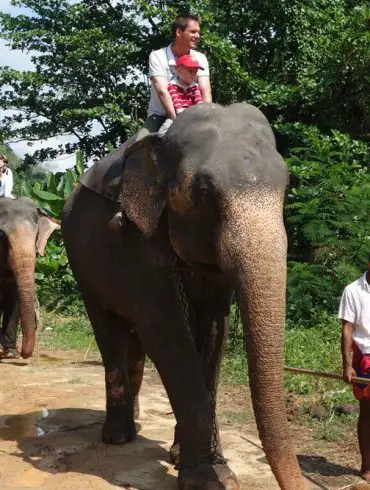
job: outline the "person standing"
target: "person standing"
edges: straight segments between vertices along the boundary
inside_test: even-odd
[[[344,290],[341,300],[338,314],[338,318],[342,321],[342,346],[343,378],[345,382],[351,383],[353,376],[370,378],[370,255],[369,257],[367,271],[358,279],[347,286]],[[364,384],[353,384],[353,391],[355,398],[359,401],[360,409],[357,432],[359,445],[361,456],[361,468],[360,472],[363,479],[370,482],[370,385]]]
[[[212,97],[209,73],[209,66],[206,56],[195,49],[199,43],[200,37],[200,20],[198,16],[187,14],[183,14],[176,17],[172,27],[173,42],[168,46],[152,52],[149,57],[149,77],[151,81],[151,88],[150,99],[147,118],[137,137],[137,140],[142,138],[148,134],[153,132],[157,132],[167,118],[174,120],[176,117],[176,111],[169,90],[169,85],[175,82],[177,77],[176,62],[178,58],[184,55],[190,55],[203,69],[197,71],[196,80],[204,103],[212,102]]]
[[[8,158],[4,154],[0,154],[0,197],[15,198],[12,194],[13,186],[13,177],[12,170],[8,166]]]

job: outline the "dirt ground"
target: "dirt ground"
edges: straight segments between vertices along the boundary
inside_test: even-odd
[[[160,379],[154,370],[147,369],[141,396],[141,414],[138,423],[139,434],[136,442],[123,446],[109,446],[100,442],[100,432],[104,416],[105,401],[103,368],[99,360],[84,360],[84,354],[76,352],[43,352],[31,360],[4,360],[0,362],[0,486],[1,490],[34,488],[58,490],[124,488],[132,490],[175,490],[177,473],[169,462],[168,453],[173,434],[174,418]],[[263,453],[252,416],[248,389],[241,387],[221,388],[219,406],[222,444],[230,465],[240,479],[242,489],[278,489]],[[292,426],[296,440],[300,463],[310,489],[370,488],[363,485],[357,475],[358,460],[355,449],[346,452],[346,446],[313,442],[309,429]]]

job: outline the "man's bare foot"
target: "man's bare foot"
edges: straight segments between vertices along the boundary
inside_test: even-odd
[[[365,471],[361,469],[361,474],[361,478],[370,483],[370,470]]]

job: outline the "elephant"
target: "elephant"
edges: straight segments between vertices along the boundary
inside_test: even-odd
[[[35,288],[35,274],[36,252],[44,256],[44,248],[51,233],[61,226],[50,218],[41,214],[31,199],[24,197],[14,198],[0,198],[0,311],[2,315],[2,327],[0,331],[0,357],[18,357],[16,346],[18,324],[20,319],[23,334],[21,354],[24,359],[32,355],[35,344],[35,333],[39,322],[38,305]]]
[[[136,435],[134,417],[138,415],[138,395],[142,379],[145,353],[153,361],[165,387],[176,418],[175,439],[171,451],[173,459],[178,458],[178,485],[183,490],[239,489],[238,481],[222,454],[215,411],[218,376],[227,333],[227,322],[232,294],[236,295],[244,328],[252,399],[258,430],[267,459],[281,488],[298,490],[305,487],[287,424],[283,384],[283,350],[285,311],[287,242],[283,219],[283,202],[288,179],[287,167],[277,151],[272,129],[261,111],[249,104],[233,104],[226,107],[211,103],[191,107],[179,115],[163,138],[154,132],[137,142],[133,137],[129,143],[95,163],[85,174],[64,207],[61,223],[68,258],[84,301],[105,368],[106,402],[106,418],[102,428],[102,440],[107,443],[122,444],[133,440]],[[107,224],[120,209],[125,218],[120,230],[113,230]]]

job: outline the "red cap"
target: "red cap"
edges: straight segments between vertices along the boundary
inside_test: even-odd
[[[198,61],[188,54],[179,57],[176,62],[176,67],[180,66],[180,65],[184,66],[188,68],[195,68],[203,70],[204,68],[198,64]]]

